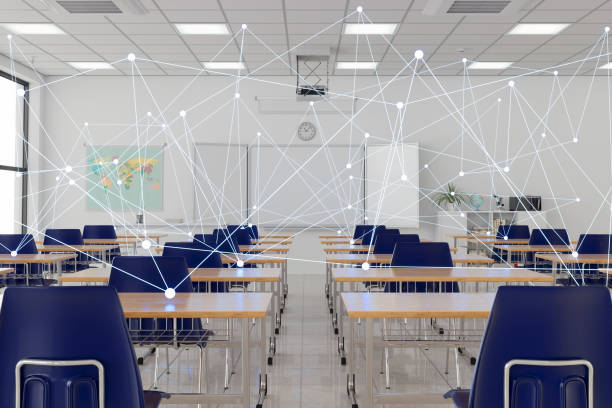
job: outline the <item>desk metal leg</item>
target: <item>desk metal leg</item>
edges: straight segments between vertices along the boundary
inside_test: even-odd
[[[331,272],[331,265],[330,263],[326,263],[326,267],[325,272],[326,270],[325,283],[325,293],[327,298],[329,299],[330,293],[329,294],[330,289],[329,285]]]
[[[358,406],[356,398],[355,377],[354,359],[355,351],[354,319],[349,317],[349,339],[350,341],[348,358],[349,360],[349,366],[347,376],[347,393],[351,402],[353,408],[357,408]]]
[[[364,392],[365,402],[364,406],[367,408],[374,408],[374,379],[373,375],[374,369],[374,355],[373,332],[374,319],[370,318],[366,319],[366,341],[365,345],[366,363],[365,381]]]
[[[259,319],[261,320],[260,345],[260,352],[261,354],[259,378],[258,387],[259,385],[258,401],[256,407],[261,408],[263,405],[264,400],[267,394],[267,387],[266,344],[266,340],[267,336],[266,327],[266,317]]]
[[[243,318],[241,321],[241,332],[242,342],[241,346],[242,350],[242,356],[241,354],[242,362],[241,361],[242,368],[242,386],[243,408],[250,408],[250,378],[249,355],[249,319]]]
[[[338,324],[338,351],[340,355],[341,365],[346,365],[345,344],[344,332],[343,327],[343,306],[342,302],[337,302]]]

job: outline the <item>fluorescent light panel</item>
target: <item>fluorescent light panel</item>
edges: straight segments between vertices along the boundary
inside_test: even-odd
[[[57,35],[66,34],[60,28],[53,24],[39,23],[10,23],[6,24],[1,24],[4,28],[13,33],[21,35]]]
[[[203,24],[179,23],[178,24],[174,24],[176,28],[181,34],[188,35],[230,35],[229,30],[226,24],[213,24],[209,23]]]
[[[521,23],[512,28],[508,33],[510,35],[554,35],[559,33],[570,25],[566,23]]]
[[[351,62],[349,61],[340,61],[336,63],[336,69],[367,70],[372,70],[376,69],[378,62],[368,61]]]
[[[245,69],[245,66],[243,62],[221,62],[212,61],[208,62],[204,62],[202,63],[206,69],[215,70],[232,70]]]
[[[476,61],[471,63],[468,67],[468,69],[497,70],[505,69],[511,66],[513,62],[484,62]]]
[[[108,63],[104,62],[68,62],[68,64],[79,70],[86,70],[105,69],[103,70],[110,69],[114,69],[112,65]]]
[[[344,35],[392,35],[395,31],[397,27],[397,24],[390,23],[386,24],[370,23],[363,23],[359,24],[355,23],[347,23],[344,27]]]
[[[612,68],[612,62],[611,62],[609,63],[608,63],[599,67],[598,68],[598,69],[602,69],[611,70]]]

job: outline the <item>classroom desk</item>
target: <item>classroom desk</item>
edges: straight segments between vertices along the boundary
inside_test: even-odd
[[[375,368],[374,343],[374,319],[435,319],[440,318],[457,319],[475,318],[484,319],[488,318],[495,297],[495,293],[414,293],[404,294],[382,293],[341,293],[344,312],[348,315],[349,329],[349,367],[347,377],[347,390],[353,404],[357,403],[355,391],[355,319],[365,319],[365,352],[366,366],[364,391],[359,393],[362,398],[359,405],[362,408],[374,408],[376,404],[405,404],[409,402],[415,406],[430,404],[448,404],[441,393],[419,393],[415,392],[404,394],[395,393],[389,394],[374,394],[374,372]],[[418,335],[414,338],[403,340],[392,340],[396,347],[400,341],[408,347],[453,347],[457,354],[457,348],[468,345],[479,346],[480,340],[473,338],[464,338],[459,335],[426,339]],[[455,333],[461,333],[454,328]]]
[[[168,234],[158,233],[154,233],[152,234],[123,234],[117,235],[117,239],[122,240],[124,239],[133,240],[154,239],[159,246],[160,242],[160,238],[167,237]]]
[[[552,262],[552,273],[556,284],[558,271],[560,265],[565,266],[579,264],[579,265],[592,264],[612,264],[612,254],[579,254],[575,257],[569,253],[559,253],[555,254],[535,254],[535,258]],[[582,277],[582,282],[584,285],[584,277]]]
[[[14,268],[0,268],[0,275],[8,274],[14,272]]]
[[[499,245],[494,245],[493,248],[498,249],[503,252],[507,252],[509,256],[516,252],[524,265],[527,253],[537,254],[536,253],[572,253],[572,248],[566,245],[505,245],[501,244]]]
[[[252,245],[253,244],[275,245],[290,245],[294,242],[290,240],[284,240],[264,239],[255,239],[251,240]]]
[[[345,253],[367,253],[374,250],[374,245],[350,245],[334,244],[336,245],[328,246],[324,247],[323,250],[326,254]],[[457,248],[448,248],[453,253],[458,252]]]
[[[466,240],[473,239],[479,240],[486,239],[490,239],[492,235],[480,234],[450,234],[446,236],[453,238],[452,239],[454,240],[454,245],[453,245],[456,249],[458,246],[458,240],[461,239],[468,239]]]
[[[119,246],[123,245],[132,247],[133,255],[136,255],[138,241],[140,240],[136,239],[122,238],[110,239],[92,238],[90,239],[83,239],[83,243],[87,245],[112,245]]]
[[[38,246],[38,251],[41,253],[58,253],[62,252],[83,253],[93,260],[106,263],[110,263],[110,259],[104,256],[105,251],[110,251],[117,247],[114,245],[96,245],[92,244],[88,245],[44,245]],[[75,262],[75,272],[77,267]],[[98,257],[94,256],[97,252]]]
[[[361,239],[356,239],[354,240],[346,238],[340,238],[338,239],[327,239],[321,240],[321,244],[324,245],[361,245],[362,241]],[[352,240],[353,244],[350,244]]]
[[[241,355],[242,365],[241,369],[242,387],[240,394],[210,394],[202,393],[201,385],[198,393],[171,394],[170,399],[164,400],[164,404],[240,404],[245,408],[250,407],[250,360],[249,355],[250,337],[249,328],[251,319],[258,319],[260,323],[261,335],[259,346],[261,355],[260,364],[259,393],[258,404],[262,404],[267,391],[266,338],[266,323],[265,318],[270,306],[272,294],[266,293],[177,293],[174,299],[168,299],[161,293],[119,293],[119,298],[126,318],[166,318],[170,319],[189,318],[212,319],[241,319]],[[216,341],[208,339],[207,344],[212,345]]]
[[[14,257],[9,254],[0,254],[0,264],[5,265],[17,265],[19,264],[24,265],[26,278],[26,285],[29,284],[29,274],[30,265],[35,264],[48,265],[49,268],[54,265],[55,273],[59,278],[61,275],[61,265],[63,261],[74,259],[78,256],[72,253],[68,253],[66,254],[18,254]]]
[[[276,239],[286,239],[294,237],[291,235],[264,235],[263,238],[260,236],[259,240],[260,239],[269,239],[267,238]]]
[[[352,237],[353,236],[343,235],[318,235],[319,239],[351,239]]]
[[[268,245],[239,245],[239,250],[244,253],[261,253],[265,252],[272,253],[280,253],[285,254],[289,252],[289,248],[285,246],[273,245],[272,246]]]

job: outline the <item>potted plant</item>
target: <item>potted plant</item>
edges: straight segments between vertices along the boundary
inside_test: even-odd
[[[455,185],[451,183],[448,183],[446,189],[442,192],[438,193],[435,198],[435,203],[440,207],[445,208],[448,210],[454,209],[458,209],[460,204],[466,202],[466,200],[463,194],[458,192]]]

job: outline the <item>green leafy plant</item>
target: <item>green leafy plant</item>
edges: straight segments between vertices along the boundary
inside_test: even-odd
[[[437,194],[435,198],[436,204],[441,207],[448,205],[455,207],[457,207],[461,204],[466,202],[466,198],[463,194],[458,192],[455,185],[451,183],[449,183],[444,191]]]

